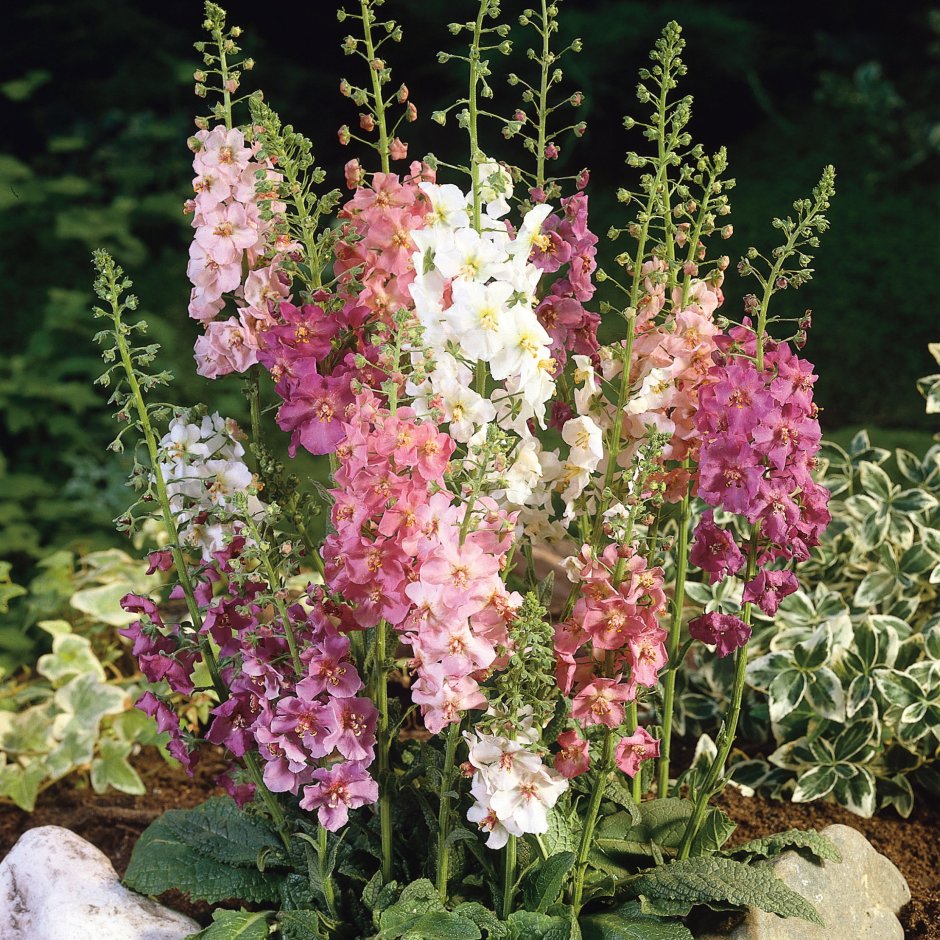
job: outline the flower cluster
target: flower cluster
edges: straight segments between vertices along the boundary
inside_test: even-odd
[[[809,362],[799,359],[786,343],[766,342],[761,369],[756,364],[756,338],[746,322],[718,340],[723,353],[710,371],[708,384],[702,389],[695,424],[701,438],[698,460],[697,495],[711,506],[744,517],[756,533],[750,549],[758,572],[745,585],[743,601],[757,604],[768,616],[774,616],[781,599],[798,588],[793,572],[767,569],[775,560],[805,560],[829,521],[828,491],[811,477],[821,437],[812,390],[816,377]],[[696,530],[691,560],[709,574],[713,581],[745,569],[747,561],[732,532],[716,525],[711,511],[703,517]],[[698,629],[722,632],[727,649],[727,628],[713,619]]]
[[[578,559],[572,559],[571,575],[580,587],[580,596],[569,619],[557,626],[555,640],[558,682],[566,695],[573,695],[572,717],[584,727],[599,725],[615,730],[625,723],[624,704],[636,699],[638,686],[653,688],[667,660],[665,642],[667,635],[658,623],[667,606],[661,568],[649,568],[645,559],[630,548],[620,550],[611,545],[597,558],[586,545]],[[573,738],[563,746],[564,761],[580,762],[579,739]],[[636,770],[631,761],[625,759],[620,762],[621,769],[632,775]]]
[[[511,836],[520,836],[527,833],[542,834],[549,829],[548,813],[568,786],[567,779],[556,770],[546,767],[539,755],[527,747],[538,741],[538,731],[528,728],[512,739],[476,731],[465,735],[469,748],[469,772],[473,775],[470,790],[475,802],[467,812],[467,819],[488,834],[486,845],[494,850],[503,847]]]
[[[184,412],[174,418],[160,444],[160,470],[166,483],[171,508],[178,526],[181,543],[201,550],[204,559],[210,560],[214,553],[222,550],[237,525],[232,519],[236,509],[236,496],[247,498],[247,512],[254,517],[264,509],[256,494],[260,486],[244,461],[243,435],[235,422],[216,413],[202,417],[197,423]]]
[[[275,246],[275,252],[269,252],[265,234],[269,226],[259,214],[259,191],[282,179],[270,166],[253,158],[258,145],[248,146],[241,130],[220,125],[208,130],[201,130],[189,140],[195,155],[193,163],[195,197],[187,203],[195,230],[187,272],[193,285],[189,308],[190,316],[204,324],[206,333],[196,341],[195,354],[199,374],[213,379],[234,372],[244,372],[257,361],[258,332],[271,322],[270,304],[289,296],[289,280],[279,272],[278,257],[295,246],[286,243]],[[238,313],[223,320],[216,319],[225,306],[225,294],[235,294]],[[283,211],[283,203],[271,202],[272,211]]]
[[[411,234],[418,247],[413,259],[415,275],[411,290],[417,319],[423,328],[424,349],[413,352],[413,366],[425,379],[408,387],[422,413],[434,413],[449,426],[451,435],[458,443],[478,440],[491,422],[523,439],[517,458],[523,470],[516,474],[518,484],[534,470],[536,481],[540,475],[537,457],[538,443],[531,433],[530,422],[545,424],[546,406],[554,392],[555,363],[551,356],[551,338],[535,314],[535,293],[542,271],[529,260],[533,244],[552,207],[542,204],[529,211],[514,238],[501,218],[508,212],[512,183],[506,169],[491,161],[478,167],[482,182],[479,197],[486,210],[475,220],[474,198],[453,185],[421,184],[432,206],[421,229]],[[509,503],[523,504],[530,487],[516,485]]]
[[[335,532],[323,543],[327,586],[346,601],[350,628],[373,628],[383,621],[395,627],[414,650],[414,666],[418,676],[412,690],[413,700],[421,706],[426,727],[433,733],[456,721],[470,708],[484,708],[486,703],[477,679],[496,665],[498,647],[507,645],[507,624],[522,599],[507,592],[499,573],[512,536],[513,518],[485,503],[473,529],[463,521],[470,507],[457,505],[445,487],[444,473],[454,448],[453,440],[429,421],[419,420],[412,409],[399,408],[393,415],[365,392],[345,427],[346,437],[337,452],[339,459],[332,517]]]
[[[345,409],[353,402],[353,383],[381,386],[380,347],[375,340],[375,325],[394,326],[394,316],[412,305],[408,287],[413,279],[411,231],[421,226],[428,204],[417,184],[431,173],[419,163],[412,164],[411,175],[402,179],[393,174],[375,174],[369,184],[354,160],[347,167],[348,178],[357,191],[340,212],[345,221],[335,247],[338,295],[320,291],[310,303],[300,307],[281,301],[276,310],[276,318],[261,332],[258,359],[271,374],[283,403],[278,412],[278,426],[291,434],[290,451],[292,456],[300,446],[314,454],[332,453],[341,439]]]
[[[587,311],[583,305],[593,297],[595,291],[592,276],[597,266],[595,257],[598,238],[588,227],[588,196],[583,192],[578,192],[561,200],[562,212],[548,215],[533,242],[531,259],[533,264],[546,274],[556,273],[566,266],[564,275],[556,279],[536,309],[536,315],[551,338],[550,351],[559,370],[564,366],[569,352],[591,357],[598,351],[597,330],[600,320],[599,314]],[[587,184],[587,178],[582,175],[579,179],[579,188]]]

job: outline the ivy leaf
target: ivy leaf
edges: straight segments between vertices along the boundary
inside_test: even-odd
[[[835,770],[830,766],[818,766],[811,769],[799,777],[792,798],[792,802],[810,802],[826,796],[834,787],[838,779]]]
[[[729,851],[727,855],[742,861],[751,861],[757,859],[772,859],[787,851],[796,851],[809,854],[818,859],[829,860],[838,862],[842,860],[841,855],[830,840],[815,830],[804,830],[792,829],[771,836],[750,841]]]
[[[146,789],[141,779],[128,760],[134,745],[130,742],[106,737],[99,742],[98,754],[92,762],[90,775],[93,789],[97,793],[103,793],[110,787],[122,792],[134,795],[143,795]]]
[[[822,717],[840,723],[844,723],[846,711],[845,695],[841,682],[833,671],[827,667],[819,667],[812,673],[806,689],[806,696],[808,704]]]
[[[693,936],[686,926],[676,922],[664,920],[657,916],[644,913],[638,903],[631,902],[609,912],[593,914],[579,920],[584,940],[693,940]]]
[[[544,913],[557,899],[565,880],[575,861],[575,852],[565,851],[550,856],[528,872],[522,881],[522,894],[526,910]]]
[[[642,873],[629,887],[639,896],[676,902],[691,910],[694,905],[753,907],[785,917],[798,917],[823,927],[823,922],[814,908],[806,899],[792,890],[767,867],[750,865],[727,858],[711,856],[676,861]]]
[[[874,815],[876,808],[876,784],[874,776],[867,768],[860,766],[854,766],[855,774],[846,780],[840,780],[836,789],[836,796],[840,803],[852,812],[864,818],[869,818]]]
[[[807,683],[806,676],[797,670],[789,669],[781,673],[772,680],[768,694],[770,719],[774,724],[778,723],[795,709],[802,700],[806,691]]]
[[[272,912],[257,912],[220,910],[213,912],[213,923],[197,933],[189,936],[184,940],[266,940],[269,936],[269,920]]]
[[[259,846],[271,848],[271,832],[261,821],[248,816],[227,798],[216,798],[193,810],[169,810],[146,829],[136,844],[124,880],[128,886],[142,894],[157,895],[175,888],[195,899],[213,903],[233,899],[254,903],[277,900],[284,878],[269,867],[262,873],[255,866]]]

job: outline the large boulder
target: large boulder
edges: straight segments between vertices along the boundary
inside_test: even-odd
[[[790,887],[812,903],[825,923],[823,928],[798,919],[786,919],[753,908],[748,911],[744,922],[723,937],[709,935],[698,940],[904,940],[904,932],[895,914],[912,898],[904,877],[891,861],[877,852],[860,832],[849,826],[834,824],[821,831],[838,848],[842,862],[827,861],[819,865],[795,852],[787,852],[772,863],[776,874]]]
[[[97,848],[67,829],[55,826],[32,828],[22,836],[0,865],[0,939],[5,940],[179,940],[199,930],[199,925],[187,917],[123,887],[108,858]]]

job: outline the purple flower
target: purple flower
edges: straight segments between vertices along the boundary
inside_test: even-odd
[[[694,619],[689,624],[690,636],[705,643],[716,646],[716,652],[719,657],[724,657],[740,647],[746,644],[751,634],[751,628],[739,618],[733,615],[711,612]]]
[[[306,810],[317,810],[320,824],[330,831],[336,831],[348,822],[348,810],[376,802],[378,798],[378,787],[376,781],[371,778],[362,763],[353,761],[314,771],[315,785],[305,787],[300,806]]]
[[[745,558],[736,543],[732,533],[715,525],[713,519],[713,513],[710,509],[703,516],[695,531],[694,541],[689,558],[692,563],[709,574],[710,583],[714,583],[729,574],[734,574],[744,566]]]
[[[798,582],[793,572],[786,570],[780,571],[762,571],[744,586],[743,601],[755,604],[770,617],[775,615],[782,599],[798,589]]]
[[[354,665],[348,660],[349,640],[346,636],[336,634],[325,638],[308,661],[307,677],[297,685],[297,692],[308,698],[312,698],[324,692],[336,698],[347,698],[355,695],[362,687],[362,682]]]
[[[756,454],[746,441],[732,439],[702,446],[700,455],[698,495],[712,506],[722,505],[729,511],[743,515],[747,514],[759,489],[764,469],[758,463]]]

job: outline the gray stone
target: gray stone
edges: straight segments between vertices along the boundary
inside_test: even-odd
[[[199,930],[199,925],[189,918],[124,888],[107,857],[97,848],[67,829],[55,826],[32,828],[22,836],[0,865],[0,940],[179,940]]]
[[[905,878],[891,861],[876,851],[862,834],[848,826],[835,824],[822,831],[834,843],[842,858],[841,862],[826,861],[820,865],[793,852],[787,852],[772,864],[776,874],[790,887],[812,903],[825,923],[825,928],[797,919],[785,919],[753,908],[748,911],[745,921],[724,937],[706,936],[698,940],[904,940],[904,932],[895,914],[912,898]]]

